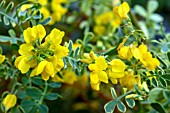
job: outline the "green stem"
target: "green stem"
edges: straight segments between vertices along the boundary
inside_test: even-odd
[[[133,92],[134,92],[134,89],[130,90],[126,93],[122,95],[117,98],[119,100],[124,97]]]
[[[39,104],[43,104],[42,103],[47,92],[48,86],[48,84],[46,80],[45,82],[45,86],[44,91],[41,98],[39,102]]]

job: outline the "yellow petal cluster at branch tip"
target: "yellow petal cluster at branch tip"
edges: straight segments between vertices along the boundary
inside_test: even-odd
[[[27,73],[30,70],[32,70],[30,77],[41,75],[43,80],[47,81],[50,77],[54,77],[54,75],[64,67],[63,57],[67,56],[69,51],[68,48],[60,45],[62,41],[63,35],[64,37],[64,32],[54,28],[49,35],[45,37],[46,33],[46,32],[43,26],[42,25],[39,25],[35,26],[31,27],[33,28],[28,28],[25,30],[24,31],[24,38],[26,41],[26,43],[22,44],[19,49],[18,51],[21,56],[17,57],[14,64],[21,72],[23,74]],[[45,41],[42,41],[43,38],[45,38]]]
[[[31,29],[30,27],[25,30],[24,31],[23,33],[25,42],[27,43],[31,43],[36,41],[38,39],[42,40],[45,36],[46,34],[45,28],[41,25],[40,24],[36,26],[33,26]]]
[[[130,8],[127,2],[123,2],[118,8],[118,13],[121,18],[123,18],[127,19],[128,18],[127,14],[129,13],[130,9]]]
[[[98,57],[93,53],[95,52],[92,51],[88,54],[89,53],[85,53],[83,54],[84,58],[80,60],[81,62],[89,64],[93,62],[95,59],[96,58]]]
[[[135,85],[141,86],[141,80],[140,76],[136,75],[135,76],[132,70],[127,70],[129,71],[125,71],[125,76],[123,76],[123,77],[119,79],[119,82],[122,87],[125,87],[129,90],[134,88],[134,84]]]
[[[120,58],[130,60],[133,55],[132,54],[130,46],[125,46],[121,48],[120,49],[118,52],[118,54]]]
[[[4,99],[2,103],[7,110],[15,106],[15,105],[17,101],[17,97],[13,94],[8,94]]]
[[[99,90],[100,88],[100,82],[108,83],[108,77],[106,72],[105,71],[108,66],[108,64],[106,62],[104,57],[102,56],[98,56],[100,57],[95,58],[95,62],[94,64],[90,64],[88,67],[90,71],[92,71],[90,74],[90,79],[91,87],[95,90]]]
[[[109,77],[111,81],[113,84],[117,84],[118,80],[117,82],[117,78],[120,78],[124,76],[124,73],[126,66],[123,61],[122,61],[119,59],[113,59],[110,63]]]
[[[146,45],[142,44],[137,48],[137,47],[133,49],[132,50],[133,55],[136,59],[140,60],[140,63],[141,61],[143,65],[147,68],[149,69],[147,70],[153,70],[154,71],[156,67],[160,65],[160,63],[158,59],[152,57],[152,55],[149,51],[148,53],[148,49]]]
[[[4,55],[0,55],[0,64],[4,62],[5,58],[5,56]]]
[[[94,33],[99,34],[97,35],[101,35],[105,33],[106,31],[104,26],[102,25],[98,25],[94,26],[94,30],[93,28]]]

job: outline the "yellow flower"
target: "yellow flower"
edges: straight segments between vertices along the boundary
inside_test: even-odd
[[[50,14],[49,10],[45,7],[41,7],[40,11],[43,15],[43,20],[44,20],[50,16]]]
[[[21,6],[20,11],[23,12],[26,10],[31,8],[32,7],[34,6],[31,4],[25,4]]]
[[[117,49],[118,50],[123,47],[123,46],[125,43],[127,39],[128,38],[124,38],[123,40],[119,45]]]
[[[118,13],[121,18],[123,18],[127,19],[128,18],[127,14],[129,13],[130,9],[129,4],[128,6],[127,2],[123,2],[118,8]]]
[[[117,78],[120,78],[124,76],[124,73],[126,66],[123,61],[122,61],[119,59],[113,59],[110,63],[111,69],[109,70],[109,74],[110,80],[111,80],[113,84],[117,84],[118,80],[117,82]]]
[[[94,33],[98,34],[96,35],[101,35],[105,33],[106,31],[104,26],[102,25],[98,25],[94,26],[94,30],[93,28]]]
[[[4,99],[2,104],[4,105],[4,106],[7,110],[15,106],[15,105],[17,101],[17,97],[13,94],[8,94]]]
[[[5,56],[4,55],[0,55],[0,64],[4,62],[5,58]]]
[[[117,6],[113,8],[113,16],[114,14],[113,19],[111,23],[113,27],[117,28],[119,25],[120,27],[120,25],[122,22],[122,20],[118,13],[118,8],[120,7]]]
[[[30,77],[34,77],[33,76],[41,74],[43,80],[47,81],[51,75],[52,78],[54,75],[54,71],[55,73],[54,68],[54,67],[52,63],[45,60],[44,60],[42,61],[38,64],[38,65],[31,73]]]
[[[125,76],[123,76],[123,77],[119,79],[120,85],[123,87],[125,87],[129,90],[134,88],[134,84],[135,85],[141,86],[140,76],[136,75],[135,76],[132,70],[129,70],[125,72]]]
[[[95,20],[96,24],[100,25],[103,24],[107,24],[111,22],[113,18],[113,14],[110,10],[110,12],[106,12],[100,15],[95,17]]]
[[[51,16],[52,16],[52,22],[51,20],[50,25],[54,24],[54,23],[59,21],[63,18],[61,17],[66,14],[67,10],[66,8],[63,8],[61,4],[54,4],[52,1],[52,5],[50,6],[52,6],[52,10],[53,12]]]
[[[152,54],[151,53],[147,51],[147,46],[143,44],[141,44],[138,48],[132,49],[133,56],[137,59],[141,60],[139,61],[142,62],[143,65],[150,70],[153,70],[154,71],[156,67],[160,65],[160,63],[158,59],[154,58],[152,58]]]
[[[93,62],[93,60],[96,60],[94,59],[98,57],[93,53],[95,52],[91,51],[88,55],[88,53],[84,53],[83,56],[86,57],[80,60],[81,62],[89,64]]]
[[[118,52],[118,54],[120,58],[130,60],[132,56],[132,54],[129,46],[125,46],[121,48],[120,49]]]
[[[64,32],[57,29],[53,29],[51,33],[46,37],[45,36],[45,40],[42,44],[42,40],[46,34],[46,32],[43,26],[41,25],[36,25],[38,26],[34,26],[31,28],[27,28],[24,32],[24,38],[26,41],[26,43],[22,44],[19,49],[19,51],[18,51],[21,56],[17,57],[15,61],[15,66],[20,70],[22,74],[27,73],[31,68],[32,70],[30,77],[31,77],[42,74],[41,75],[43,80],[47,80],[51,77],[50,76],[52,77],[59,71],[64,67],[64,63],[62,59],[63,57],[67,56],[69,51],[68,48],[60,45],[62,41],[63,35],[64,37]]]
[[[46,34],[45,28],[41,25],[40,24],[36,26],[33,26],[31,29],[30,27],[25,30],[24,29],[23,35],[24,33],[24,39],[26,43],[30,43],[34,42],[39,38],[42,42],[43,37],[44,38]]]
[[[104,57],[102,56],[98,56],[100,57],[95,58],[95,62],[94,64],[90,64],[88,67],[90,71],[92,71],[90,74],[90,81],[91,85],[94,90],[99,90],[100,88],[99,89],[100,83],[101,82],[108,83],[108,77],[106,72],[105,71],[108,66],[106,62]]]
[[[55,75],[53,78],[54,81],[56,82],[60,82],[65,83],[71,85],[73,85],[77,80],[77,75],[70,69],[67,70],[62,73],[63,75],[61,79],[59,76]]]

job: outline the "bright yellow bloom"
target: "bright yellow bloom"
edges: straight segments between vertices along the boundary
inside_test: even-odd
[[[111,22],[113,18],[113,13],[111,12],[106,12],[100,15],[95,17],[95,20],[96,24],[100,25],[105,24],[107,24]]]
[[[110,80],[111,80],[113,84],[117,84],[118,80],[117,82],[117,78],[120,78],[124,76],[124,73],[126,66],[123,61],[122,61],[119,59],[113,59],[110,63],[111,69],[109,70],[109,74]]]
[[[93,60],[96,60],[94,59],[98,57],[93,53],[95,52],[91,51],[88,55],[88,53],[84,53],[83,56],[86,57],[80,60],[81,62],[89,64],[93,62]]]
[[[32,7],[34,6],[31,4],[25,4],[23,5],[22,5],[20,9],[22,13],[23,12],[26,10],[31,8]]]
[[[60,76],[55,75],[53,78],[54,81],[56,82],[60,82],[65,83],[71,85],[73,85],[77,80],[77,76],[73,71],[69,69],[69,70],[64,71],[62,74],[63,74],[62,78],[58,77]]]
[[[121,18],[123,18],[127,19],[128,18],[127,14],[129,13],[130,9],[129,4],[128,6],[127,2],[123,2],[118,8],[118,13]]]
[[[19,54],[22,56],[17,57],[15,61],[15,66],[20,70],[22,74],[27,73],[31,68],[32,70],[30,77],[31,77],[42,74],[41,75],[43,80],[47,81],[50,77],[54,77],[54,75],[64,67],[63,57],[67,56],[69,51],[68,48],[60,45],[62,41],[63,35],[64,37],[64,32],[57,29],[56,28],[52,30],[52,31],[46,38],[45,36],[46,34],[46,32],[43,26],[41,25],[36,25],[38,26],[34,26],[31,28],[24,30],[25,35],[24,36],[25,41],[26,39],[26,43],[22,44],[19,49]],[[42,39],[45,37],[45,40],[42,44]]]
[[[104,26],[102,25],[98,25],[94,26],[94,30],[93,28],[94,33],[98,34],[96,35],[101,35],[105,33],[106,31]]]
[[[90,81],[91,85],[94,90],[99,90],[100,88],[99,89],[100,83],[101,82],[108,83],[108,77],[106,72],[105,71],[108,66],[106,62],[104,57],[102,56],[98,56],[100,57],[95,58],[95,62],[94,64],[90,64],[88,67],[90,71],[92,71],[90,74]]]
[[[15,106],[15,105],[17,101],[17,97],[13,94],[8,94],[4,99],[2,103],[7,110]]]
[[[125,72],[125,76],[123,76],[123,77],[119,79],[120,85],[123,87],[125,87],[129,90],[134,88],[134,84],[135,85],[141,86],[140,76],[136,75],[135,76],[132,70],[129,70]]]
[[[113,16],[114,14],[113,19],[111,23],[113,27],[117,28],[119,25],[120,27],[120,25],[122,22],[122,20],[118,13],[118,6],[117,6],[113,8]]]
[[[120,58],[130,60],[132,56],[131,50],[129,46],[125,46],[121,48],[120,49],[118,52],[118,54]]]
[[[5,58],[5,56],[4,55],[0,55],[0,64],[4,62]]]
[[[42,40],[45,36],[46,34],[45,28],[41,25],[40,24],[36,26],[33,26],[31,29],[30,27],[25,30],[24,29],[23,35],[24,33],[24,39],[26,43],[30,43],[34,42],[38,39]]]
[[[30,77],[34,77],[33,76],[41,74],[43,80],[47,81],[51,75],[51,77],[53,77],[55,73],[53,72],[55,72],[54,67],[52,63],[45,60],[43,61],[41,61],[38,65],[32,72],[30,76]]]
[[[50,15],[50,14],[49,10],[45,7],[41,7],[40,11],[43,15],[43,20],[49,17]]]
[[[150,70],[155,70],[156,67],[160,65],[160,63],[158,59],[154,58],[152,58],[152,54],[151,53],[147,51],[147,46],[143,44],[141,45],[137,48],[133,49],[132,50],[133,55],[135,58],[140,60],[144,66]]]

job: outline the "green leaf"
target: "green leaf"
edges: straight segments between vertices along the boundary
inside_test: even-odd
[[[74,54],[73,55],[74,58],[76,58],[79,52],[80,48],[78,46],[75,50]]]
[[[49,111],[48,107],[45,105],[42,104],[38,106],[40,113],[48,113]]]
[[[154,87],[158,87],[158,80],[157,82],[156,78],[153,77],[152,80],[152,84]]]
[[[104,55],[112,55],[110,54],[114,55],[112,54],[117,54],[117,47],[114,47],[110,49],[105,52]]]
[[[167,83],[165,79],[161,77],[159,77],[159,80],[161,84],[163,87],[167,87]]]
[[[77,17],[74,15],[70,15],[72,16],[68,16],[66,22],[69,24],[74,23],[72,22],[76,21]]]
[[[159,23],[163,21],[163,17],[159,14],[154,13],[154,15],[153,13],[150,17],[151,20],[156,22]]]
[[[12,10],[13,6],[14,8],[14,3],[12,2],[10,2],[5,10],[6,14],[7,13]]]
[[[21,45],[17,44],[11,44],[11,48],[14,50],[18,51],[19,50],[19,46]]]
[[[147,12],[146,11],[143,7],[139,5],[135,5],[134,9],[136,12],[138,14],[143,17],[146,17],[147,16]]]
[[[21,103],[21,109],[24,109],[25,113],[32,113],[30,111],[32,110],[35,105],[36,107],[36,103],[34,101],[28,100],[22,100]]]
[[[3,8],[4,4],[5,6],[6,1],[4,0],[0,3],[0,9]]]
[[[154,12],[155,12],[158,7],[158,2],[155,0],[150,0],[149,2],[148,0],[147,9],[149,13],[150,14]]]
[[[130,108],[133,108],[135,105],[135,101],[129,98],[126,98],[125,100],[127,104]]]
[[[17,43],[17,41],[21,41],[22,43],[22,40],[18,38],[13,38],[6,36],[0,35],[0,42],[10,42],[12,44]]]
[[[12,29],[11,28],[8,32],[11,37],[16,37],[16,34],[14,30]]]
[[[27,90],[26,88],[26,93],[27,95],[32,97],[33,99],[38,100],[40,99],[42,95],[42,91],[40,89],[36,88],[28,88]]]
[[[163,74],[161,77],[169,81],[170,81],[170,73],[165,73],[167,74]]]
[[[40,24],[45,25],[46,25],[50,22],[52,18],[50,17],[49,17],[44,20],[45,21],[40,22]]]
[[[3,51],[1,47],[0,48],[0,55],[4,54],[3,53]]]
[[[22,100],[21,102],[21,106],[24,107],[30,107],[31,105],[31,107],[37,104],[33,101],[29,100]]]
[[[90,40],[92,40],[92,39],[94,36],[95,35],[91,32],[87,32],[89,33],[86,33],[84,38],[83,41],[84,45],[83,43],[84,46],[87,45]]]
[[[120,101],[117,102],[117,107],[120,112],[125,112],[126,110],[126,106]]]
[[[153,88],[148,95],[148,100],[152,102],[158,100],[160,97],[161,94],[162,96],[163,88],[161,88],[155,87],[157,88]]]
[[[168,99],[170,96],[170,91],[168,90],[164,90],[163,93],[164,97]]]
[[[61,87],[61,83],[57,82],[55,82],[47,84],[50,86],[48,87],[55,88],[60,88]]]
[[[26,91],[23,91],[19,90],[18,94],[18,98],[22,99],[26,97],[27,95],[26,96]]]
[[[69,51],[69,56],[72,52],[72,47],[73,43],[70,39],[69,41],[68,47]]]
[[[42,86],[44,85],[44,83],[41,77],[33,77],[32,81],[35,85]]]
[[[168,65],[166,63],[161,57],[157,56],[157,59],[161,62],[159,63],[164,64],[162,65],[166,68],[168,68]]]
[[[8,19],[8,18],[5,17],[7,16],[3,16],[3,21],[5,25],[9,25],[10,23]]]
[[[73,69],[74,67],[74,62],[70,59],[68,59],[69,62],[72,67]]]
[[[117,95],[115,90],[112,86],[111,88],[111,93],[113,98],[116,99],[117,97]]]
[[[61,95],[57,93],[49,93],[51,94],[46,94],[45,97],[47,100],[55,100],[59,98],[60,96],[61,98]]]
[[[152,108],[159,112],[160,113],[166,113],[165,109],[163,107],[160,103],[156,102],[155,103],[151,103]]]
[[[116,100],[113,100],[111,101],[106,104],[105,104],[104,108],[106,113],[113,113],[113,112],[115,108],[117,103]]]
[[[170,63],[170,52],[167,52],[167,56]]]

